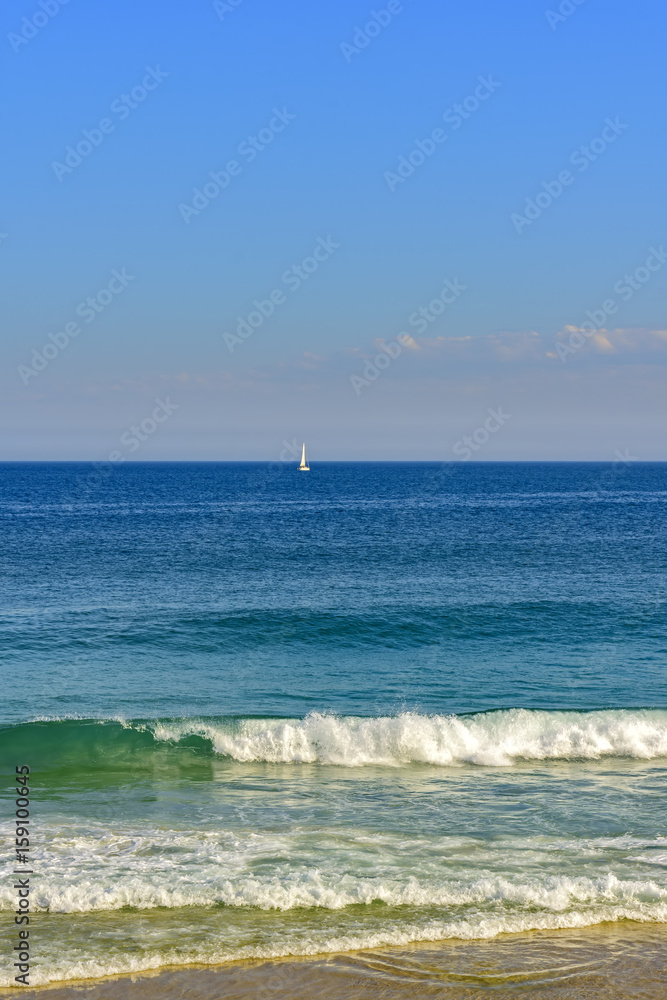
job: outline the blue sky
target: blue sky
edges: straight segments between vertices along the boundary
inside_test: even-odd
[[[613,459],[617,449],[643,459],[667,459],[662,430],[667,346],[664,186],[663,5],[651,0],[633,6],[597,0],[444,5],[433,0],[274,4],[266,0],[148,3],[23,0],[2,10],[5,154],[1,212],[3,459],[104,459],[117,450],[124,459],[276,459],[295,438],[308,440],[313,458],[451,459],[457,442],[484,424],[490,406],[512,414],[473,455],[480,459]],[[132,452],[120,439],[143,421],[149,431]],[[169,414],[156,425],[150,414],[167,397]]]

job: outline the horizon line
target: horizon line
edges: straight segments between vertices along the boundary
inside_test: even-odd
[[[667,459],[538,459],[479,459],[475,460],[457,459],[439,459],[329,459],[315,460],[313,465],[370,464],[452,465],[461,466],[535,464],[566,465],[615,465],[620,462],[628,467],[640,465],[667,465]],[[125,466],[186,464],[229,465],[266,465],[295,466],[298,470],[298,459],[176,459],[154,459],[115,461],[107,459],[0,459],[0,465],[35,465],[40,464]]]

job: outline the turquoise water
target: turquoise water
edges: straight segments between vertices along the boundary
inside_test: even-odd
[[[0,465],[3,599],[2,709],[0,751],[6,770],[25,762],[32,768],[36,955],[32,983],[239,957],[311,953],[630,919],[667,923],[667,831],[664,824],[667,739],[666,466],[657,464],[330,464],[299,475],[291,464],[129,464],[95,473],[87,464]],[[0,905],[14,909],[13,891],[4,879]]]

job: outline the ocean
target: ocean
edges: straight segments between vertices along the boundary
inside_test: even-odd
[[[31,767],[31,986],[65,983],[177,966],[219,966],[236,960],[298,958],[456,941],[506,940],[498,936],[636,922],[653,929],[667,922],[667,464],[617,463],[315,463],[307,475],[287,463],[132,463],[98,467],[85,463],[0,464],[2,671],[0,754],[10,783],[17,765]],[[11,954],[16,891],[8,873],[0,886],[3,956]],[[13,837],[13,803],[6,795],[2,831]],[[14,985],[7,962],[0,986]]]

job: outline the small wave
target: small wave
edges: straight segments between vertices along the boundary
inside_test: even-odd
[[[635,907],[609,905],[595,912],[572,910],[565,913],[535,913],[520,915],[475,916],[469,919],[431,920],[423,925],[410,924],[370,930],[363,932],[341,929],[339,933],[284,933],[274,942],[230,947],[223,937],[219,940],[212,939],[207,946],[176,948],[153,949],[140,955],[124,954],[63,958],[61,951],[45,958],[31,975],[32,985],[43,986],[51,983],[101,978],[157,970],[170,966],[203,965],[213,966],[241,960],[304,957],[450,940],[490,940],[502,934],[514,934],[540,930],[575,929],[589,927],[602,923],[629,920],[645,923],[664,923],[667,919],[667,906],[659,912],[649,914]],[[11,977],[1,976],[0,988],[14,985]],[[280,978],[280,968],[274,974]]]
[[[124,878],[106,878],[100,872],[60,880],[44,877],[34,895],[34,912],[82,913],[130,907],[140,909],[224,906],[280,911],[300,909],[342,910],[352,906],[380,903],[393,907],[440,908],[483,910],[490,914],[497,907],[529,911],[564,912],[576,906],[595,909],[603,905],[632,906],[634,912],[646,916],[659,911],[667,921],[667,887],[646,879],[621,879],[610,872],[596,879],[586,876],[546,875],[542,878],[490,875],[465,881],[461,878],[428,882],[402,872],[403,878],[381,876],[367,877],[341,873],[335,878],[314,868],[302,869],[281,876],[258,877],[248,873],[210,874],[207,884],[175,869],[168,880],[157,875],[126,873]],[[9,890],[1,890],[0,910],[12,909]]]
[[[220,829],[172,829],[153,826],[150,821],[117,824],[95,821],[43,822],[33,860],[40,874],[31,899],[34,910],[73,914],[108,910],[223,906],[285,911],[296,909],[341,910],[351,906],[383,903],[387,906],[476,908],[494,906],[560,911],[575,905],[598,906],[605,903],[667,907],[667,885],[660,863],[667,846],[665,838],[612,837],[573,839],[535,837],[501,838],[485,844],[474,838],[407,836],[401,833],[292,828],[288,832]],[[0,888],[0,910],[13,911],[16,894],[9,882]],[[645,860],[654,856],[658,862],[646,868]],[[9,834],[9,822],[0,831]],[[518,858],[525,870],[517,871]]]

